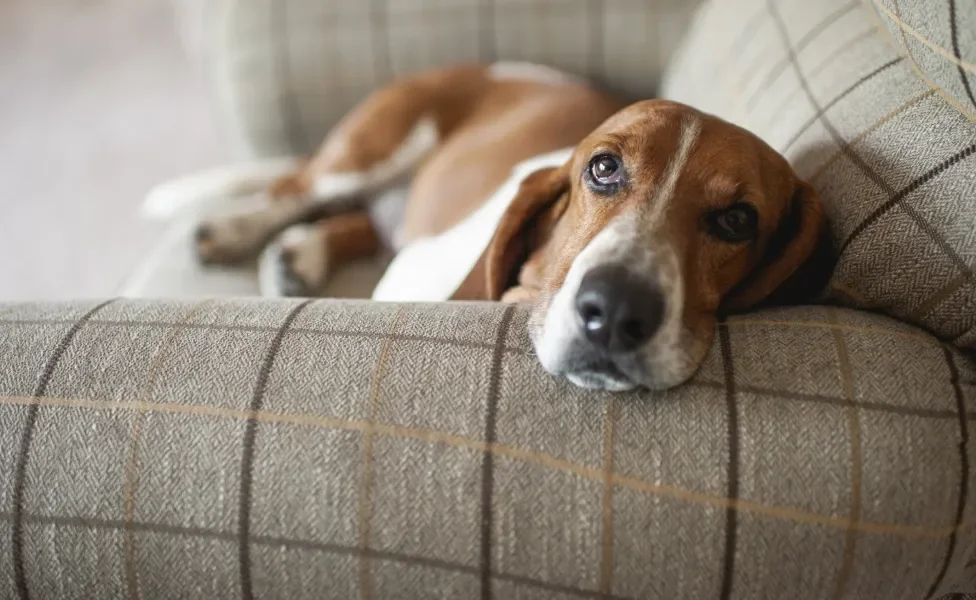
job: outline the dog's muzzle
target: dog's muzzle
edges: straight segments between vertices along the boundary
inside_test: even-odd
[[[667,246],[643,243],[624,222],[602,232],[577,256],[562,285],[532,329],[532,336],[541,364],[551,374],[564,376],[577,386],[621,392],[639,386],[663,390],[684,381],[695,370],[682,348],[687,340],[681,320],[683,305],[683,284],[677,260]]]

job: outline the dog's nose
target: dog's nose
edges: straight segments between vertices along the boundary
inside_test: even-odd
[[[580,317],[587,337],[593,343],[609,351],[632,351],[648,341],[660,327],[663,315],[663,297],[659,290],[633,275],[624,266],[602,266],[593,269],[584,276],[575,299],[576,310]]]

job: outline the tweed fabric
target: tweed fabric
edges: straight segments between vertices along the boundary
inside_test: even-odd
[[[395,78],[425,69],[461,62],[528,61],[549,64],[575,74],[590,77],[612,89],[637,98],[651,95],[699,0],[248,0],[237,2],[208,2],[217,6],[208,12],[215,33],[208,59],[219,97],[220,114],[228,119],[227,130],[239,136],[241,144],[249,153],[266,154],[308,153],[316,148],[330,127],[373,90]]]
[[[0,589],[13,598],[688,598],[927,598],[942,590],[969,592],[963,572],[976,547],[976,504],[970,487],[976,456],[976,364],[909,325],[847,309],[809,308],[770,310],[719,325],[718,340],[694,382],[667,392],[614,395],[581,390],[544,375],[531,352],[523,309],[497,304],[395,305],[364,302],[225,300],[173,302],[120,300],[106,303],[0,305],[0,473]]]
[[[882,20],[898,50],[941,95],[948,102],[972,120],[976,121],[976,4],[965,0],[872,0],[875,10]]]
[[[976,203],[976,126],[922,79],[887,40],[876,14],[866,3],[848,0],[715,0],[703,8],[664,85],[664,95],[724,117],[755,132],[790,159],[802,177],[808,179],[826,200],[839,259],[829,292],[833,299],[856,307],[876,309],[928,329],[946,340],[976,349]],[[971,1],[965,11],[976,11]]]

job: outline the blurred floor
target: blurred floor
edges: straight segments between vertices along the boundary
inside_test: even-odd
[[[224,160],[204,81],[184,51],[174,26],[173,10],[168,0],[0,0],[0,300],[73,298],[110,295],[161,234],[161,225],[140,220],[137,209],[145,191],[159,181]]]

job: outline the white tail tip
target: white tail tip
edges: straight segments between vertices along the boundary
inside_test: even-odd
[[[210,200],[231,198],[255,194],[263,191],[277,179],[297,169],[298,159],[291,157],[258,160],[253,162],[214,168],[202,171],[163,183],[151,189],[144,200],[141,212],[145,218],[153,220],[168,220],[191,207]]]

